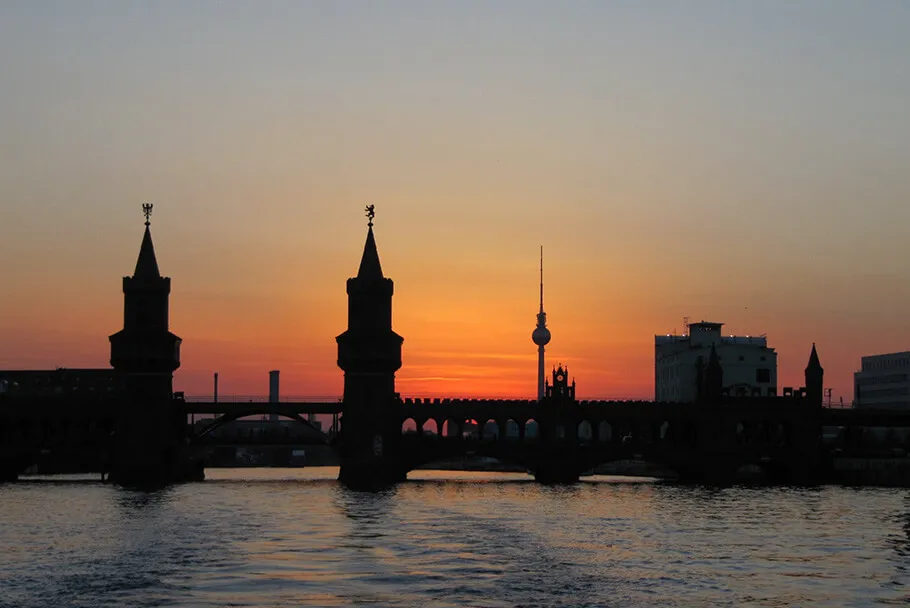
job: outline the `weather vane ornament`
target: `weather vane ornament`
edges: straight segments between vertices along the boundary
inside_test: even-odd
[[[366,215],[369,221],[367,226],[372,227],[373,225],[373,220],[375,216],[375,205],[369,205],[365,207]]]
[[[150,217],[152,213],[153,208],[153,204],[144,203],[142,206],[143,213],[146,219],[145,223],[146,227],[150,225]]]

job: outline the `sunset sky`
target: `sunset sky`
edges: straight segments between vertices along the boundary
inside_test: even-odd
[[[862,355],[910,348],[910,1],[468,2],[118,2],[0,2],[0,302],[0,368],[106,367],[110,335],[122,327],[121,277],[132,272],[142,235],[141,202],[155,204],[152,228],[161,271],[172,278],[171,329],[185,340],[175,388],[193,395],[210,394],[212,372],[219,371],[222,394],[265,394],[269,369],[281,369],[285,395],[339,396],[342,384],[334,338],[346,328],[345,279],[356,273],[366,233],[365,204],[376,204],[376,236],[384,272],[395,280],[394,329],[405,338],[397,388],[405,396],[534,396],[537,353],[530,339],[537,310],[539,245],[546,254],[546,311],[553,336],[547,360],[568,363],[581,397],[653,397],[653,336],[683,330],[683,318],[725,322],[725,333],[766,335],[779,354],[779,384],[799,386],[813,340],[836,398],[852,399],[852,376]]]

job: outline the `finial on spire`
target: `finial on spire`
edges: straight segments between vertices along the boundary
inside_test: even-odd
[[[373,220],[375,216],[375,205],[370,204],[365,207],[366,215],[368,219],[368,226],[371,227],[373,226]]]
[[[143,213],[146,219],[145,223],[146,227],[150,225],[150,217],[152,213],[153,208],[153,204],[144,203],[142,206]]]

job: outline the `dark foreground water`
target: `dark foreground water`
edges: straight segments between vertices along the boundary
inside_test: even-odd
[[[862,606],[910,603],[910,494],[905,490],[875,489],[699,488],[592,478],[570,487],[542,487],[518,474],[421,472],[419,478],[381,494],[352,493],[333,481],[338,469],[209,470],[209,480],[152,493],[128,491],[99,483],[55,478],[0,485],[0,606],[526,606]]]

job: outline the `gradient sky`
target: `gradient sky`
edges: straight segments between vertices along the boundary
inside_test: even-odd
[[[376,237],[385,273],[395,279],[394,327],[405,339],[398,389],[405,395],[533,396],[534,392],[538,246],[545,245],[551,363],[567,362],[584,397],[653,396],[653,335],[682,330],[682,316],[728,323],[724,333],[765,334],[779,353],[779,384],[798,386],[813,340],[836,396],[852,399],[852,375],[862,355],[910,348],[910,2],[898,1],[506,2],[92,2],[0,2],[0,254],[3,271],[0,367],[106,366],[108,337],[122,326],[121,276],[131,273],[143,231],[140,202],[154,203],[153,230],[161,271],[173,278],[171,329],[185,340],[175,388],[195,395],[210,392],[212,371],[220,372],[222,394],[266,394],[268,369],[281,369],[284,394],[326,396],[342,393],[334,337],[346,328],[345,279],[356,272],[365,235],[364,204],[376,204]]]

